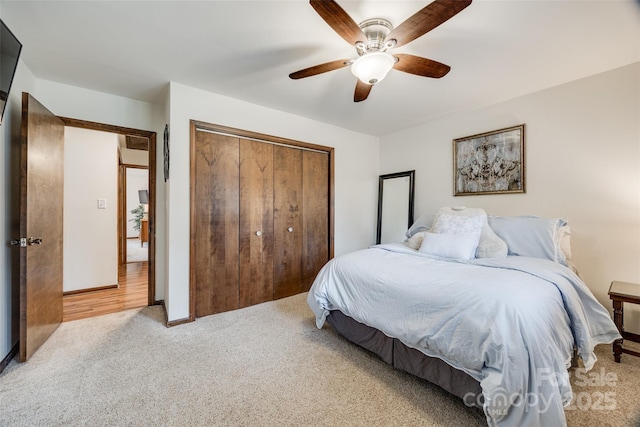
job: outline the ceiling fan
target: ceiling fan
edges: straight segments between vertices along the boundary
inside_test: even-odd
[[[424,77],[441,78],[449,72],[450,67],[436,61],[408,54],[397,53],[391,54],[388,50],[402,46],[420,37],[454,16],[471,4],[472,0],[436,0],[423,8],[395,28],[389,21],[379,18],[367,19],[358,25],[334,0],[310,0],[311,5],[333,30],[355,48],[358,55],[357,59],[340,59],[300,70],[288,75],[292,79],[299,79],[350,66],[353,74],[358,78],[354,95],[354,102],[364,101],[368,96],[373,86],[381,81],[392,68],[404,72]]]

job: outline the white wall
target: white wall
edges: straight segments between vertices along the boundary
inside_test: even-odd
[[[38,100],[56,115],[90,121],[157,132],[161,136],[164,123],[164,119],[162,106],[114,95],[37,78],[34,94]]]
[[[171,82],[170,89],[171,167],[166,196],[169,204],[167,246],[168,289],[164,292],[169,321],[187,318],[189,314],[189,230],[190,214],[189,209],[190,149],[189,120],[192,119],[327,146],[335,147],[335,255],[368,246],[374,242],[377,199],[377,184],[379,159],[377,138],[353,132],[294,115],[273,110]]]
[[[604,306],[611,309],[607,291],[612,279],[640,283],[640,63],[632,65],[487,107],[450,116],[381,138],[381,173],[416,169],[416,216],[434,212],[441,206],[463,205],[484,208],[489,214],[504,215],[532,214],[547,217],[563,217],[568,219],[572,230],[573,261],[595,295]],[[526,123],[525,161],[526,165],[526,194],[453,196],[452,155],[452,139]],[[640,330],[640,322],[636,321],[634,328]]]
[[[118,159],[118,134],[69,127],[65,127],[64,158],[64,203],[63,252],[64,256],[63,283],[64,292],[115,285],[118,283],[117,230]],[[106,204],[104,209],[98,208],[98,199],[104,199]]]
[[[131,220],[135,216],[130,212],[132,210],[140,205],[139,195],[138,190],[148,190],[148,169],[126,168],[126,203],[127,205],[126,209],[127,215],[126,219],[127,227],[127,238],[136,238],[139,236],[139,232],[134,229],[134,224]],[[131,151],[139,151],[137,150],[128,150]]]

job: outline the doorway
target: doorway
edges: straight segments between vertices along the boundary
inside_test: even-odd
[[[12,223],[11,232],[17,239],[10,244],[21,250],[12,252],[12,272],[17,272],[19,286],[13,301],[19,306],[18,316],[11,318],[19,325],[19,343],[17,347],[20,362],[27,361],[50,336],[63,320],[63,258],[64,162],[64,143],[66,127],[103,131],[109,133],[139,136],[146,139],[148,146],[149,172],[149,259],[147,263],[145,305],[152,305],[155,301],[155,212],[156,133],[152,132],[60,117],[55,115],[28,93],[22,92],[22,116],[20,144],[12,152],[13,165],[19,166],[14,188],[17,192],[12,212],[16,221]],[[97,199],[97,209],[105,209],[107,201]],[[91,239],[93,229],[87,229],[83,239]],[[83,198],[95,204],[95,195]],[[92,162],[90,156],[82,161]],[[114,158],[113,169],[118,167]],[[111,228],[114,234],[118,230]]]
[[[156,143],[156,133],[152,132],[60,117],[65,126],[117,134],[120,141],[117,167],[118,187],[117,227],[117,231],[118,271],[117,286],[106,289],[98,289],[94,291],[68,295],[65,293],[64,301],[65,321],[125,310],[131,308],[155,304],[155,227]],[[140,158],[140,152],[144,152],[144,166],[131,164],[126,167],[143,169],[146,173],[145,198],[144,208],[145,232],[143,247],[146,258],[143,262],[126,263],[126,252],[127,234],[122,232],[127,225],[127,217],[122,215],[127,208],[122,179],[126,170],[122,154],[133,149]]]
[[[148,224],[148,210],[149,206],[148,193],[148,166],[121,164],[119,168],[118,181],[119,195],[121,193],[120,210],[118,214],[122,216],[123,220],[118,222],[122,225],[118,230],[118,241],[123,242],[119,255],[119,263],[124,264],[148,261],[148,245],[149,241]]]

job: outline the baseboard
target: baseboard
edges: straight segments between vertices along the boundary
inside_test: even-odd
[[[165,323],[166,327],[169,327],[168,322],[168,316],[164,300],[158,300],[157,302],[156,300],[154,305],[161,305],[163,310]]]
[[[159,301],[155,301],[154,305],[161,305],[164,313],[165,323],[166,327],[171,327],[187,323],[194,321],[194,319],[187,318],[174,320],[170,321],[168,320],[168,316],[164,300],[157,300]]]
[[[171,327],[187,323],[189,323],[193,322],[193,320],[189,318],[185,318],[181,319],[178,319],[170,321],[167,321],[166,325],[167,327]]]
[[[100,291],[110,289],[117,289],[119,285],[115,284],[114,285],[110,285],[106,286],[98,287],[83,289],[64,292],[63,291],[63,296],[65,296],[79,294],[91,292]]]
[[[8,355],[0,362],[0,372],[1,374],[6,367],[17,354],[19,349],[19,342],[17,342],[10,351]]]

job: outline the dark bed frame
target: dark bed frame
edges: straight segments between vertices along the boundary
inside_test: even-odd
[[[452,394],[464,400],[466,404],[481,407],[478,402],[483,401],[480,397],[482,391],[479,382],[466,373],[451,366],[440,359],[428,356],[417,350],[407,346],[397,339],[389,337],[379,330],[363,324],[347,316],[338,310],[333,310],[327,317],[327,321],[334,330],[350,341],[376,354],[384,361],[395,368],[404,371],[435,384]],[[472,392],[475,399],[465,399],[465,395]]]

